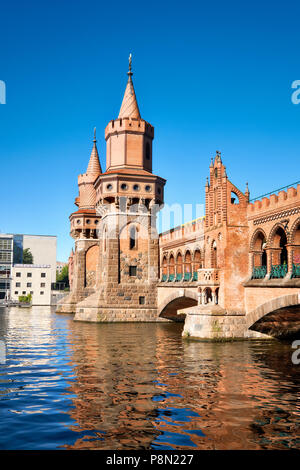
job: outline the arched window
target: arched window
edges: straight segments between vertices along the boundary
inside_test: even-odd
[[[294,233],[293,240],[294,247],[293,252],[293,258],[292,263],[293,261],[293,270],[292,277],[295,278],[300,278],[300,220],[296,226],[296,229]]]
[[[273,241],[272,246],[277,249],[277,253],[276,251],[273,255],[273,263],[271,264],[287,264],[287,251],[286,247],[287,241],[287,237],[285,232],[282,227],[278,227],[273,237]]]
[[[163,273],[165,276],[167,273],[167,257],[165,256],[164,255],[162,263]]]
[[[176,281],[180,281],[182,278],[182,254],[180,253],[179,252],[176,258]]]
[[[175,263],[174,256],[172,253],[169,258],[169,273],[170,275],[174,275],[175,273]]]
[[[239,198],[237,194],[233,191],[231,191],[231,204],[239,204]]]
[[[271,248],[275,248],[272,253],[272,266],[271,271],[270,278],[284,278],[287,273],[288,269],[288,255],[286,246],[287,242],[287,237],[284,229],[280,226],[278,226],[270,241]]]
[[[251,244],[250,250],[253,254],[253,262],[252,260],[253,267],[252,278],[256,279],[260,279],[265,277],[267,273],[267,261],[266,244],[266,240],[265,235],[263,231],[258,230],[254,235]]]
[[[264,233],[259,231],[256,235],[255,239],[253,243],[253,248],[255,252],[254,257],[254,267],[265,266],[267,265],[267,257],[265,248],[266,246],[266,241]]]
[[[213,241],[212,245],[211,262],[211,266],[212,268],[216,268],[218,267],[217,252],[217,245],[216,241]]]
[[[185,253],[185,262],[184,267],[185,273],[191,273],[191,254],[189,250]]]
[[[300,221],[294,234],[294,237],[293,242],[295,247],[294,250],[293,262],[297,264],[300,264]]]
[[[138,248],[137,247],[137,231],[135,226],[131,226],[129,230],[130,242],[130,249]]]
[[[202,268],[201,261],[201,253],[199,249],[196,249],[194,253],[194,271],[196,271],[201,268]]]
[[[212,302],[212,292],[211,288],[207,287],[206,289],[205,287],[204,294],[205,294],[204,303],[207,304]]]

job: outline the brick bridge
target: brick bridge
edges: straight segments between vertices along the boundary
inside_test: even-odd
[[[218,153],[210,168],[210,177],[206,185],[206,216],[170,230],[160,235],[160,281],[158,285],[158,312],[161,317],[181,320],[185,319],[184,335],[203,338],[262,337],[266,334],[281,337],[297,335],[300,330],[300,183],[276,191],[254,201],[250,201],[248,186],[244,194],[230,182]]]
[[[153,126],[141,117],[135,94],[130,63],[126,88],[118,118],[110,121],[105,129],[106,149],[106,170],[102,170],[95,137],[87,171],[78,177],[79,196],[74,200],[77,210],[70,215],[71,235],[75,241],[75,249],[70,255],[69,266],[71,292],[58,306],[57,312],[74,313],[77,321],[111,322],[185,320],[184,335],[199,338],[229,338],[260,337],[264,335],[291,336],[300,330],[299,298],[300,288],[300,184],[294,184],[251,202],[248,184],[243,192],[229,180],[220,152],[212,159],[205,188],[205,217],[175,228],[156,237],[156,208],[162,207],[166,179],[152,173]]]

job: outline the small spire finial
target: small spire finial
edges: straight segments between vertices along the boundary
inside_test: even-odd
[[[96,127],[94,127],[94,138],[93,142],[96,143],[97,142],[96,137]]]
[[[248,182],[246,182],[246,192],[249,192]]]
[[[129,66],[128,75],[131,76],[133,75],[132,70],[132,55],[130,52],[129,57]]]

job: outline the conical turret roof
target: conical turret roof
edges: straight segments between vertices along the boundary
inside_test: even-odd
[[[128,80],[125,91],[121,107],[118,118],[130,118],[141,119],[138,105],[133,84],[132,77],[133,74],[131,70],[131,53],[129,59],[129,63]]]
[[[89,162],[87,169],[87,174],[93,174],[98,175],[102,173],[101,165],[100,163],[99,156],[96,143],[96,129],[95,127],[94,132],[93,148],[92,150]]]

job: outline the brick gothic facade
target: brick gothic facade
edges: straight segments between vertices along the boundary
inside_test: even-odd
[[[105,130],[106,148],[106,172],[102,171],[95,139],[86,173],[78,177],[79,195],[75,200],[78,210],[70,215],[71,235],[75,240],[75,251],[69,256],[71,293],[59,305],[58,312],[75,313],[75,320],[102,322],[125,321],[162,321],[185,319],[184,335],[202,338],[256,337],[270,331],[270,315],[278,314],[300,308],[300,185],[250,203],[248,189],[243,193],[229,180],[219,151],[212,160],[209,170],[210,175],[205,187],[205,217],[176,228],[157,236],[156,227],[156,213],[164,198],[165,179],[152,174],[152,147],[154,127],[141,118],[135,94],[130,66],[126,88],[118,119],[110,121]],[[292,317],[294,331],[300,330],[300,313]]]

